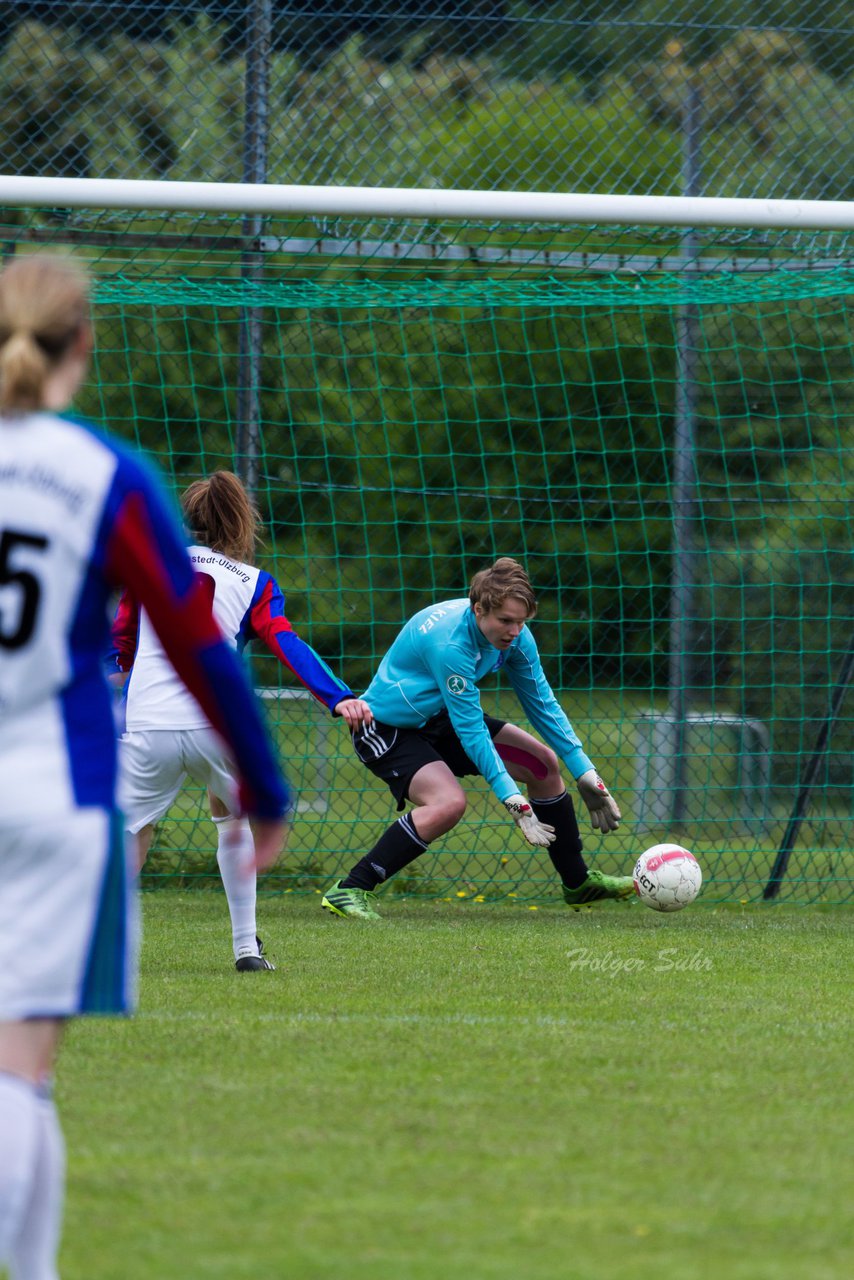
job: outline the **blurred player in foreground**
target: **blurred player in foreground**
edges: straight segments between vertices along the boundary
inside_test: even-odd
[[[252,871],[253,837],[248,820],[239,816],[233,764],[198,706],[177,677],[144,611],[139,610],[130,592],[123,594],[112,630],[119,668],[131,672],[126,687],[126,731],[120,742],[120,799],[128,830],[137,836],[140,868],[148,855],[156,823],[168,812],[187,776],[209,788],[212,817],[218,831],[218,863],[229,907],[236,970],[272,970],[256,932],[256,878]],[[354,731],[371,723],[371,709],[336,678],[316,652],[296,634],[286,616],[284,595],[274,577],[252,565],[258,536],[259,515],[239,478],[231,472],[219,471],[189,486],[181,499],[186,525],[194,541],[189,556],[212,604],[214,616],[230,645],[239,651],[256,638],[318,699]]]
[[[354,747],[362,763],[387,783],[401,810],[408,800],[414,807],[398,819],[345,877],[327,890],[321,905],[337,915],[377,920],[375,887],[405,867],[461,820],[467,803],[458,777],[482,774],[530,844],[546,847],[561,881],[565,902],[577,907],[602,899],[625,899],[633,894],[633,878],[612,876],[586,868],[574,808],[560,772],[558,756],[572,774],[596,830],[606,833],[617,829],[621,815],[617,805],[594,768],[545,678],[535,641],[526,623],[536,614],[536,597],[523,567],[506,556],[474,576],[468,597],[439,603],[417,612],[395,639],[364,696],[375,716],[375,723],[354,733]],[[519,727],[484,714],[477,685],[487,674],[505,670],[526,715],[548,746]],[[530,802],[519,792],[519,782],[526,784]]]
[[[122,821],[115,804],[116,748],[112,701],[101,661],[109,639],[109,605],[115,589],[126,585],[146,608],[175,666],[233,752],[241,780],[243,805],[255,821],[258,865],[271,866],[283,844],[288,795],[252,693],[236,659],[214,623],[204,589],[189,563],[179,526],[152,476],[131,455],[87,425],[60,416],[85,376],[92,343],[86,278],[71,261],[39,255],[15,261],[0,274],[0,927],[0,1265],[7,1263],[12,1280],[55,1280],[64,1188],[64,1149],[50,1085],[63,1022],[78,1014],[128,1012],[134,1001],[137,927]]]

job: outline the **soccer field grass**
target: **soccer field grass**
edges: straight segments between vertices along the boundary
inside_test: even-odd
[[[850,1209],[852,1198],[850,1066],[851,910],[786,907],[702,908],[663,918],[636,904],[577,913],[563,909],[389,901],[382,925],[362,926],[321,914],[318,897],[261,899],[258,922],[279,971],[238,976],[231,966],[225,902],[220,894],[146,894],[140,1015],[132,1021],[98,1020],[73,1024],[62,1051],[57,1091],[69,1153],[69,1186],[62,1260],[62,1280],[322,1280],[794,1280],[841,1280],[854,1272]]]

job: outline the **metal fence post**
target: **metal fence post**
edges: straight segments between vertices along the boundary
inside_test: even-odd
[[[683,823],[686,816],[686,733],[693,668],[691,649],[693,642],[693,619],[695,595],[694,526],[696,511],[696,479],[697,356],[699,325],[696,307],[689,301],[680,307],[676,319],[676,340],[672,507],[673,530],[670,612],[669,710],[673,725],[673,822]],[[701,104],[699,88],[690,80],[686,88],[683,109],[682,185],[685,196],[700,195],[702,186],[700,146]],[[692,228],[682,242],[682,252],[689,259],[686,270],[690,278],[698,252],[696,233]]]
[[[243,182],[265,183],[267,175],[269,115],[268,111],[272,23],[272,0],[252,0],[247,7],[246,32],[243,155]],[[260,455],[262,326],[263,310],[251,303],[242,309],[239,327],[236,451],[236,466],[249,492],[254,498],[258,484],[258,460]],[[262,229],[262,218],[256,214],[243,218],[242,232],[246,246],[242,255],[241,276],[248,291],[264,277],[263,255],[257,247]]]

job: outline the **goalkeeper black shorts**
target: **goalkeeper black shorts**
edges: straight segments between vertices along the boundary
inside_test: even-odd
[[[400,811],[406,806],[410,781],[422,767],[435,761],[444,761],[457,777],[480,775],[480,771],[465,751],[446,712],[441,712],[420,728],[400,728],[375,720],[367,727],[363,726],[352,734],[353,746],[361,762],[386,783],[394,796]],[[493,740],[507,722],[485,714],[484,723]]]

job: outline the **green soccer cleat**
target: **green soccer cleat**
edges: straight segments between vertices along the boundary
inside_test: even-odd
[[[321,901],[321,907],[341,917],[351,917],[370,921],[383,919],[376,909],[377,895],[372,892],[353,887],[342,887],[339,880],[326,892]]]
[[[591,870],[582,884],[574,890],[563,886],[563,894],[565,902],[577,910],[602,900],[623,900],[632,897],[634,893],[634,883],[631,876],[611,876],[597,870]]]

